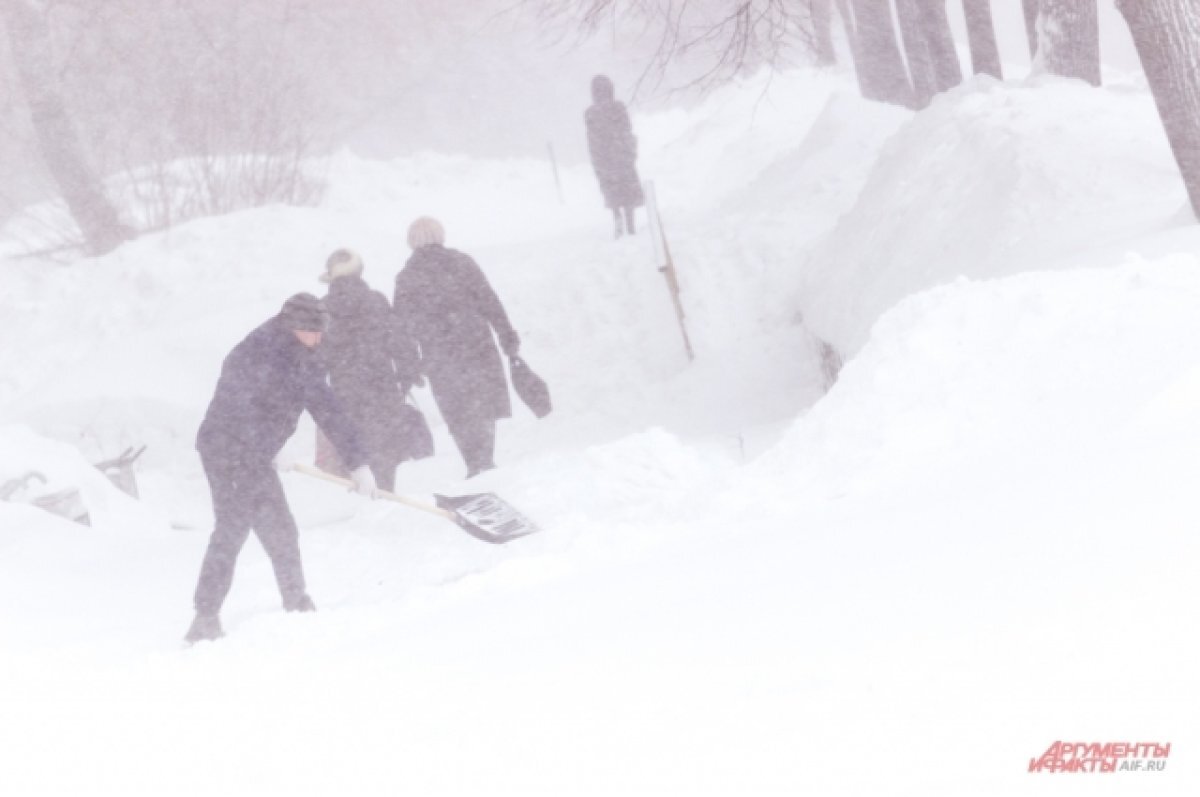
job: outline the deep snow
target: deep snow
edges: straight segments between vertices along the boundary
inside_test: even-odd
[[[7,336],[0,355],[0,482],[33,468],[84,493],[94,524],[88,529],[20,503],[0,503],[0,794],[1193,794],[1197,786],[1196,536],[1200,461],[1200,234],[1181,214],[1184,198],[1149,97],[1133,84],[1098,90],[1060,81],[970,83],[916,115],[863,102],[842,77],[798,72],[728,88],[691,110],[636,117],[645,173],[657,187],[698,359],[689,366],[646,235],[615,242],[587,167],[564,167],[561,204],[547,163],[428,153],[388,162],[336,158],[328,199],[317,209],[268,208],[199,221],[68,268],[8,258],[0,271]],[[438,519],[355,497],[295,474],[286,477],[318,614],[285,616],[259,546],[247,544],[224,616],[228,638],[182,650],[192,590],[211,521],[206,487],[191,442],[226,350],[295,291],[312,289],[327,251],[347,244],[364,252],[368,280],[386,292],[405,255],[404,227],[418,213],[433,213],[488,272],[525,342],[523,352],[553,387],[556,412],[539,422],[522,408],[499,429],[498,470],[468,484],[426,390],[417,399],[434,420],[440,455],[399,471],[404,492],[496,490],[545,529],[506,547],[485,546]],[[1172,743],[1166,772],[1100,775],[1028,774],[1027,763],[1057,741]],[[150,445],[137,470],[143,501],[125,498],[88,465],[136,443]],[[821,340],[848,360],[828,393]],[[288,447],[311,455],[310,423]]]

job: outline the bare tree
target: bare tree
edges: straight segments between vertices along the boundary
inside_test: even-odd
[[[676,61],[706,50],[709,54],[702,74],[678,87],[705,89],[759,64],[777,68],[785,63],[790,52],[803,51],[816,63],[830,63],[834,56],[829,28],[832,0],[584,0],[521,0],[519,7],[533,10],[547,28],[554,22],[573,21],[589,35],[627,19],[639,19],[660,33],[657,51],[644,72],[643,83],[649,75],[661,79]],[[847,35],[861,93],[867,98],[915,108],[913,85],[898,43],[892,0],[835,0]],[[912,23],[913,64],[925,98],[960,82],[961,73],[945,13],[945,0],[900,0],[902,25]]]
[[[832,0],[808,0],[809,6],[809,15],[811,19],[814,50],[817,64],[823,66],[830,66],[836,63],[836,54],[833,42],[832,27]]]
[[[1038,50],[1037,19],[1040,5],[1039,0],[1022,0],[1022,6],[1029,52],[1031,59],[1035,58]]]
[[[914,108],[914,92],[899,49],[889,0],[839,0],[839,8],[851,46],[860,90],[866,98]]]
[[[998,79],[1003,79],[1002,70],[995,34],[990,0],[963,0],[963,5],[974,74],[988,74]]]
[[[660,83],[670,68],[683,60],[695,65],[696,71],[673,86],[675,90],[695,89],[706,90],[737,75],[762,66],[778,69],[799,55],[817,63],[830,63],[834,55],[830,26],[829,0],[634,0],[521,0],[519,7],[530,11],[548,28],[563,21],[591,35],[624,22],[637,21],[657,36],[656,48],[639,81],[639,89],[649,82]]]
[[[962,72],[946,10],[946,0],[923,0],[919,7],[921,21],[928,49],[932,57],[938,91],[946,91],[962,82]]]
[[[143,230],[163,229],[188,219],[271,203],[306,204],[317,196],[320,186],[304,170],[312,151],[313,115],[306,84],[320,56],[312,47],[298,46],[297,33],[302,28],[308,34],[321,12],[287,0],[259,0],[251,4],[193,4],[183,0],[107,0],[102,5],[85,0],[56,0],[53,30],[55,51],[50,70],[60,75],[72,109],[90,124],[83,148],[100,172],[109,176],[108,187],[130,220]]]
[[[913,92],[913,100],[916,108],[926,107],[938,90],[933,59],[922,23],[919,5],[922,0],[895,0],[898,21]]]
[[[0,4],[7,28],[10,53],[25,97],[41,156],[83,238],[86,251],[93,255],[108,253],[132,234],[122,223],[106,195],[103,185],[88,163],[83,145],[55,81],[49,29],[42,9],[36,8],[21,0],[3,0]]]
[[[1080,79],[1097,86],[1101,84],[1097,0],[1040,0],[1037,18],[1037,51],[1035,57],[1035,69],[1039,67],[1051,74]]]
[[[1200,220],[1200,4],[1195,0],[1117,0],[1117,7],[1128,24],[1171,148],[1182,174],[1194,215]]]
[[[291,61],[292,28],[298,24],[286,2],[277,8],[262,2],[250,12],[238,5],[196,9],[183,5],[151,32],[155,40],[142,48],[158,79],[151,102],[162,125],[142,135],[133,125],[124,125],[138,138],[140,157],[126,157],[121,164],[131,186],[137,186],[145,200],[140,207],[145,225],[158,229],[188,219],[273,203],[308,204],[317,198],[321,189],[304,171],[304,161],[311,155],[313,135],[305,74]]]
[[[959,84],[963,79],[945,9],[945,0],[896,0],[896,6],[917,108],[926,106],[935,94]]]

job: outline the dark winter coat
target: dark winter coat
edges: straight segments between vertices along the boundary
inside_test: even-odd
[[[409,430],[402,421],[405,395],[418,376],[418,355],[415,343],[404,332],[386,297],[368,286],[360,276],[343,276],[333,280],[323,303],[330,316],[330,324],[317,351],[318,358],[327,370],[333,391],[354,422],[372,459],[395,464],[412,457],[413,442],[406,437]]]
[[[592,83],[593,104],[585,112],[588,147],[592,165],[604,197],[606,206],[610,208],[635,207],[644,204],[643,192],[635,164],[637,156],[637,144],[625,104],[614,99],[612,83],[599,75]]]
[[[444,419],[452,426],[464,421],[511,417],[511,405],[504,368],[493,336],[493,329],[506,356],[517,356],[520,341],[488,279],[472,258],[456,250],[433,244],[416,249],[396,278],[394,309],[420,348],[421,370],[428,377],[431,390]]]
[[[227,457],[251,465],[269,464],[295,431],[301,414],[305,409],[331,440],[348,467],[352,469],[364,464],[365,458],[354,423],[345,413],[326,382],[324,371],[313,352],[298,340],[277,315],[255,329],[226,356],[216,389],[198,433],[196,446],[206,457]]]

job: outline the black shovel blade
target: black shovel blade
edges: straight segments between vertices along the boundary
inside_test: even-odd
[[[469,534],[489,543],[500,544],[537,532],[539,528],[496,495],[488,493],[459,496],[434,495],[437,506],[453,513],[455,522]]]

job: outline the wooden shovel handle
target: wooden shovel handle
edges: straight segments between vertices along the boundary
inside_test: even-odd
[[[402,504],[418,510],[437,515],[450,520],[456,520],[456,516],[453,512],[380,489],[375,491],[378,497]],[[304,463],[293,463],[290,469],[308,476],[353,489],[356,485],[352,480],[339,477]]]

